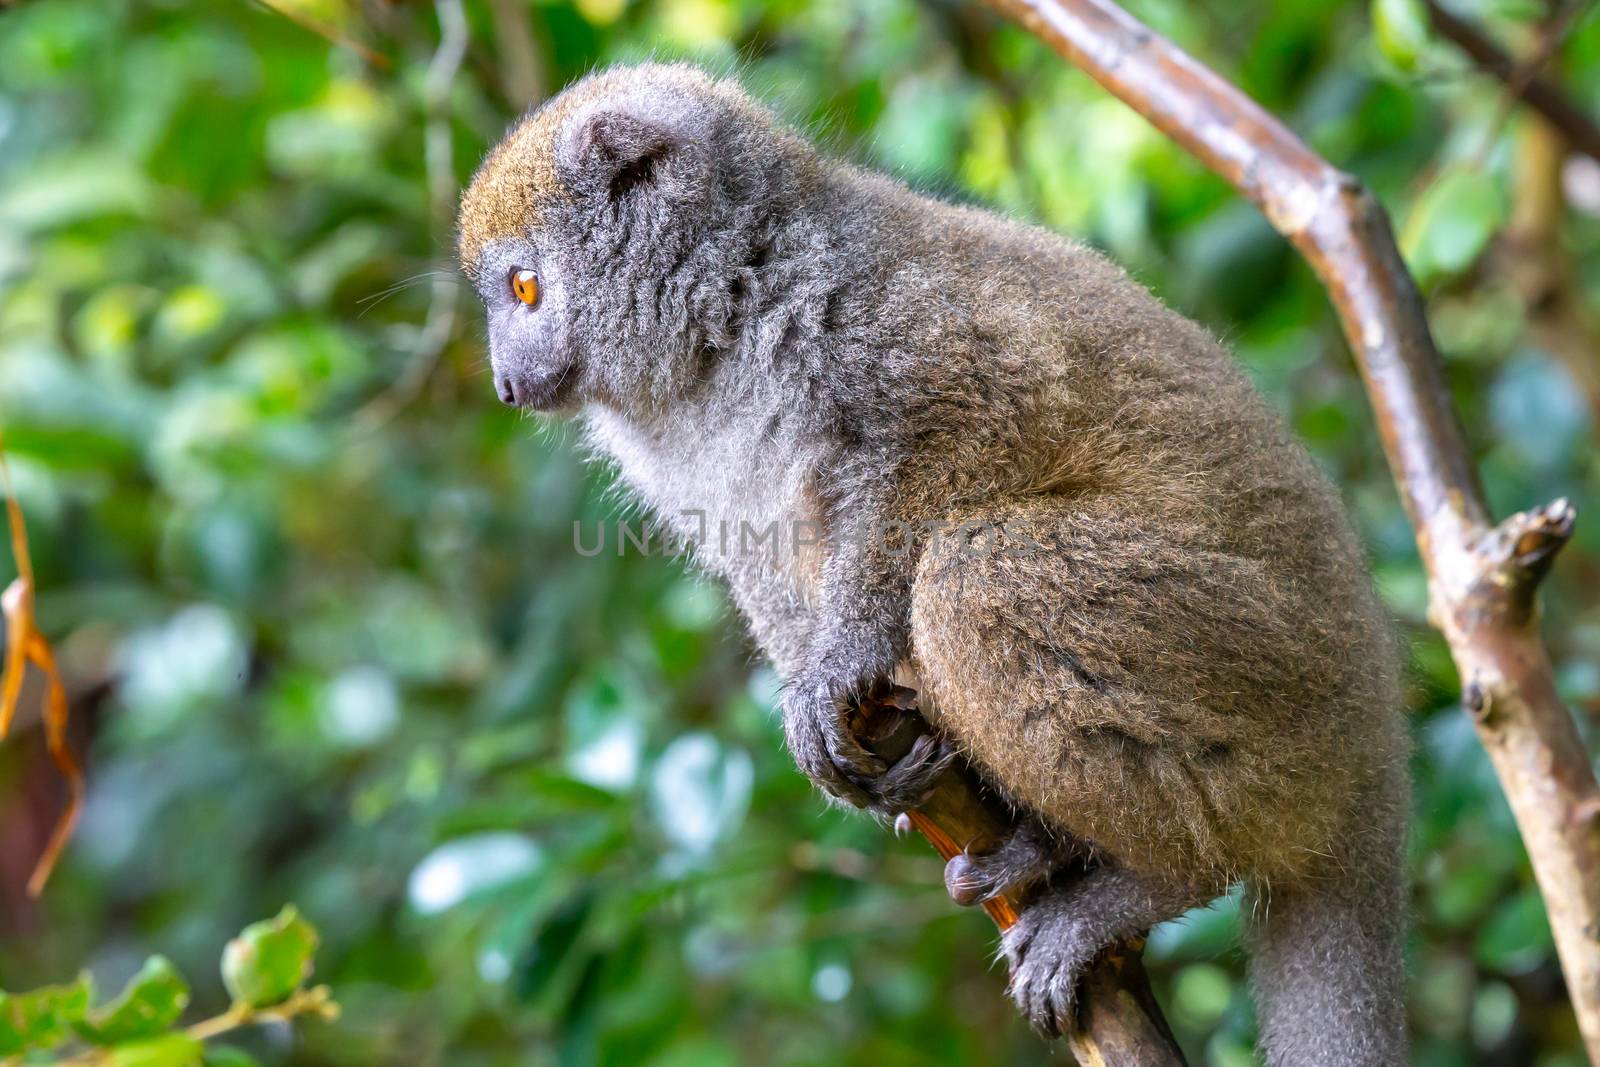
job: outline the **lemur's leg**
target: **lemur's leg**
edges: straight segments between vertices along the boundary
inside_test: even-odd
[[[1008,889],[1024,891],[1034,888],[1062,869],[1086,861],[1088,852],[1080,843],[1050,830],[1037,817],[1027,816],[1002,845],[992,851],[976,854],[962,852],[947,863],[944,874],[946,888],[956,903],[966,906],[983,903]]]
[[[929,543],[919,560],[912,595],[911,660],[930,719],[1014,805],[1133,870],[1174,872],[1172,878],[1222,892],[1241,870],[1282,880],[1332,851],[1351,821],[1348,774],[1289,773],[1301,765],[1314,771],[1347,740],[1337,734],[1342,720],[1277,712],[1334,690],[1339,671],[1303,625],[1315,588],[1284,573],[1284,562],[1232,554],[1167,516],[1147,514],[1140,500],[1108,497],[1036,498],[1001,503],[974,513],[957,528],[974,531]]]
[[[1150,927],[1205,902],[1207,894],[1170,886],[1123,867],[1097,867],[1036,899],[1002,936],[1003,950],[1010,966],[1009,990],[1019,1009],[1037,1030],[1056,1037],[1070,1021],[1080,982],[1086,970],[1102,952],[1122,940],[1145,933]]]

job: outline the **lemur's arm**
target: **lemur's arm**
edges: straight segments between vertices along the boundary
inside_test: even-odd
[[[932,736],[921,738],[911,752],[891,767],[863,748],[850,732],[847,719],[862,700],[891,688],[894,671],[909,650],[911,561],[919,539],[915,530],[891,517],[889,492],[881,487],[849,494],[831,510],[816,626],[807,654],[789,680],[783,702],[784,724],[790,750],[801,770],[830,796],[889,815],[913,808],[952,758],[948,746]]]

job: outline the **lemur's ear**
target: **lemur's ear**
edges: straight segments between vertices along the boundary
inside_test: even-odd
[[[644,117],[630,110],[615,108],[601,108],[580,119],[570,133],[566,155],[573,178],[593,192],[603,192],[615,201],[637,189],[655,183],[663,163],[686,144],[684,128],[673,121]]]

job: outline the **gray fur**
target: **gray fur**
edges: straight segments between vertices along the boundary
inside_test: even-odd
[[[708,528],[699,563],[726,580],[756,639],[786,678],[784,725],[798,765],[830,794],[880,809],[916,795],[946,756],[934,745],[891,771],[856,745],[843,723],[851,701],[907,665],[916,672],[929,718],[996,787],[1096,865],[1081,878],[1052,882],[1005,940],[1018,1003],[1047,1028],[1069,1009],[1079,971],[1101,946],[1246,882],[1254,898],[1253,967],[1269,1065],[1385,1065],[1404,1062],[1401,880],[1407,789],[1396,650],[1338,497],[1219,345],[1096,253],[1051,233],[919,196],[892,180],[823,158],[736,88],[685,66],[615,68],[581,81],[517,126],[485,162],[462,204],[461,255],[489,309],[491,359],[502,394],[530,408],[581,408],[590,439],[659,518],[689,537]],[[517,304],[507,282],[514,267],[539,270],[545,295],[536,308]],[[776,520],[785,532],[776,553],[738,551],[740,522],[760,531]],[[815,523],[821,542],[796,549],[788,531]],[[851,535],[899,522],[909,541]],[[1034,880],[1037,865],[991,865]]]

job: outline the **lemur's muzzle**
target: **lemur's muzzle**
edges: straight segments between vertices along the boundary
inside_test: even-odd
[[[496,373],[495,385],[498,396],[507,405],[546,411],[561,405],[570,391],[575,375],[573,366],[569,365],[552,371],[535,373],[526,372]]]

